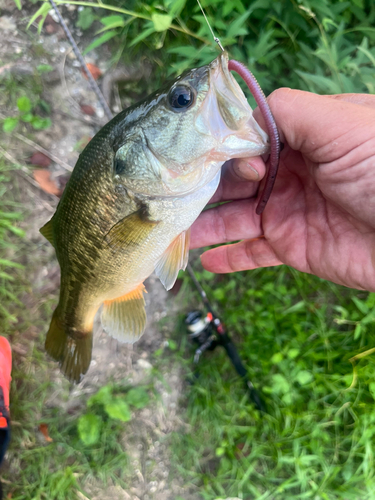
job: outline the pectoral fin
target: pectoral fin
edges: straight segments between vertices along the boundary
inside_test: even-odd
[[[122,342],[129,343],[133,343],[141,337],[144,331],[146,322],[145,301],[143,295],[145,289],[142,283],[138,288],[127,294],[113,300],[104,302],[101,320],[103,328],[109,335]]]
[[[147,214],[144,209],[142,209],[126,217],[113,226],[106,236],[106,240],[109,246],[115,249],[118,248],[123,248],[132,245],[137,246],[144,242],[152,231],[154,227],[158,224],[158,221],[152,221],[148,219]]]
[[[179,270],[186,268],[188,261],[190,237],[190,227],[188,230],[183,232],[173,240],[158,262],[155,267],[155,272],[166,289],[167,290],[172,288],[177,278]]]
[[[40,227],[40,232],[54,247],[53,234],[53,228],[52,219],[46,223],[41,229]]]

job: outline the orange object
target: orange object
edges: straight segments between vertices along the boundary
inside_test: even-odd
[[[87,67],[92,76],[93,76],[94,80],[97,80],[102,74],[101,70],[95,65],[90,63],[87,63]],[[87,79],[87,78],[86,74],[82,71],[83,76]]]
[[[41,433],[42,433],[44,437],[47,442],[53,442],[53,440],[49,435],[48,428],[48,424],[44,423],[42,423],[39,425],[39,429]]]
[[[61,195],[60,190],[55,181],[51,179],[51,172],[48,170],[43,170],[37,169],[39,170],[34,170],[33,173],[34,178],[38,183],[43,190],[44,191],[50,194],[53,194],[57,196]]]
[[[9,403],[9,396],[11,377],[12,359],[11,348],[9,343],[6,338],[0,336],[0,464],[4,456],[10,437],[10,426]]]

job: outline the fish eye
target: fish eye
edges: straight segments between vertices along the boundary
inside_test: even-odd
[[[192,91],[189,87],[178,85],[172,89],[169,95],[169,103],[174,110],[178,111],[182,111],[192,105],[194,101],[194,95]]]

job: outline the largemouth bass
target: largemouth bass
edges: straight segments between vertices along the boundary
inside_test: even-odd
[[[106,332],[122,342],[134,342],[143,334],[146,321],[143,282],[154,270],[167,290],[173,286],[179,270],[187,266],[189,246],[189,229],[217,188],[220,178],[220,168],[227,159],[260,155],[268,151],[268,137],[252,117],[252,111],[241,89],[228,70],[228,56],[224,52],[210,64],[187,72],[142,101],[121,112],[100,130],[87,146],[80,156],[54,215],[40,231],[54,246],[61,269],[60,297],[46,339],[46,351],[60,363],[62,372],[71,380],[77,382],[88,369],[91,359],[94,317],[103,303],[102,324]]]

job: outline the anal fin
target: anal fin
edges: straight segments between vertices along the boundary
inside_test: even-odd
[[[174,239],[157,263],[155,267],[155,272],[166,289],[167,290],[172,288],[177,278],[180,269],[184,270],[186,267],[188,262],[190,238],[190,227],[188,230],[183,232]]]
[[[140,284],[135,290],[125,295],[109,301],[104,302],[101,320],[103,328],[109,335],[122,342],[129,343],[133,343],[141,337],[144,331],[146,323],[145,301],[143,295],[145,289],[143,284]]]

